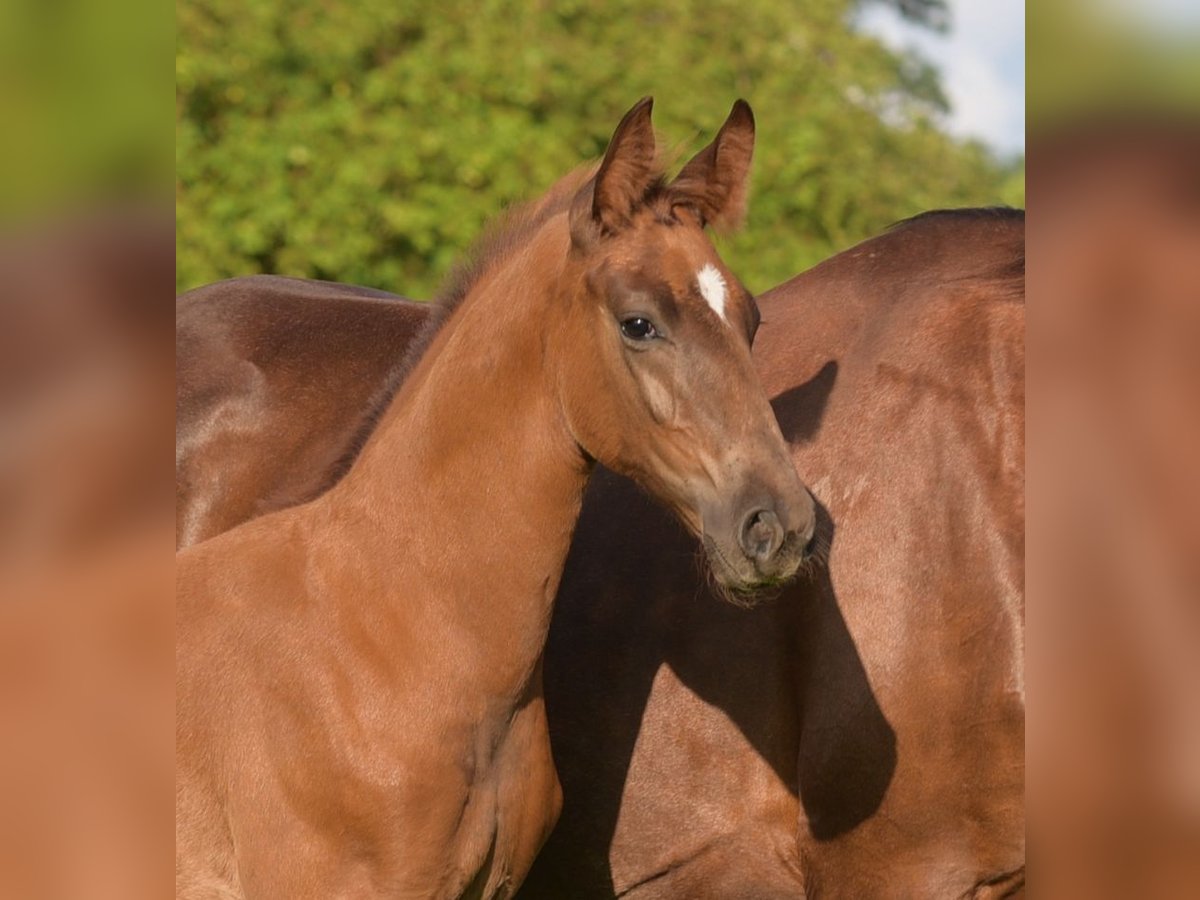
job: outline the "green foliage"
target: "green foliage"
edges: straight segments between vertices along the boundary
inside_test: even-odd
[[[169,190],[171,159],[169,132],[163,128],[171,100],[161,81],[170,13],[154,0],[62,0],[50,4],[39,0],[17,0],[0,4],[0,212],[0,227],[50,211],[123,202],[132,195],[158,201]]]
[[[654,94],[656,127],[685,155],[703,146],[739,95],[752,102],[758,123],[755,177],[746,229],[723,245],[724,257],[753,290],[762,290],[903,217],[932,207],[1023,202],[1023,185],[979,145],[954,141],[937,129],[945,101],[937,77],[921,61],[892,52],[850,26],[858,4],[849,0],[672,0],[652,5],[639,0],[549,0],[417,3],[410,0],[184,0],[178,7],[177,98],[178,287],[183,289],[225,277],[264,271],[361,283],[425,298],[490,217],[510,203],[535,197],[563,173],[600,154],[618,119],[641,95]],[[892,0],[905,14],[938,27],[941,0]]]

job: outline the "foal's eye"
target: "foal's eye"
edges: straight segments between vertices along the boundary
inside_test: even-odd
[[[658,332],[651,321],[642,317],[631,317],[621,321],[621,330],[624,336],[634,341],[646,341],[658,337]]]

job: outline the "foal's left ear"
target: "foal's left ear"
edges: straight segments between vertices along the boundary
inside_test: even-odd
[[[627,224],[657,176],[656,143],[651,120],[653,98],[645,97],[627,112],[617,127],[595,176],[576,196],[570,212],[571,234],[575,243],[585,245],[597,235],[618,231]]]
[[[731,229],[739,224],[744,214],[755,135],[754,114],[746,100],[740,99],[735,102],[727,119],[713,141],[684,166],[669,188],[673,203],[689,207],[699,214],[703,225],[711,225],[718,229]]]

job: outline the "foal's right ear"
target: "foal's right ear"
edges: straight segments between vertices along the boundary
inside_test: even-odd
[[[576,245],[586,245],[599,234],[614,232],[626,225],[658,174],[656,162],[656,145],[651,120],[653,97],[645,97],[626,113],[617,127],[594,178],[579,191],[572,205],[570,216],[571,237]]]
[[[695,156],[680,172],[669,188],[676,203],[689,207],[699,215],[702,223],[720,229],[731,229],[739,223],[744,214],[755,135],[755,123],[751,108],[745,100],[739,99],[734,104],[726,121],[712,142]]]

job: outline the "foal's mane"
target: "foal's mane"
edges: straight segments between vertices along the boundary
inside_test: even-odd
[[[568,210],[577,192],[594,178],[600,164],[596,161],[578,167],[559,179],[538,199],[511,207],[489,223],[458,265],[453,268],[435,298],[429,302],[427,319],[404,354],[372,396],[360,425],[340,458],[330,471],[322,491],[338,481],[348,470],[407,377],[424,355],[442,328],[470,294],[473,288],[502,261],[510,257],[526,244],[551,217]],[[644,202],[653,202],[663,193],[665,182],[660,173],[647,190]]]
[[[478,283],[499,263],[518,251],[527,243],[548,219],[567,210],[577,191],[594,175],[599,163],[590,163],[577,168],[561,178],[540,198],[513,206],[488,223],[480,236],[467,251],[463,259],[451,270],[434,299],[430,301],[428,318],[389,379],[391,383],[384,405],[423,356],[437,334]]]

